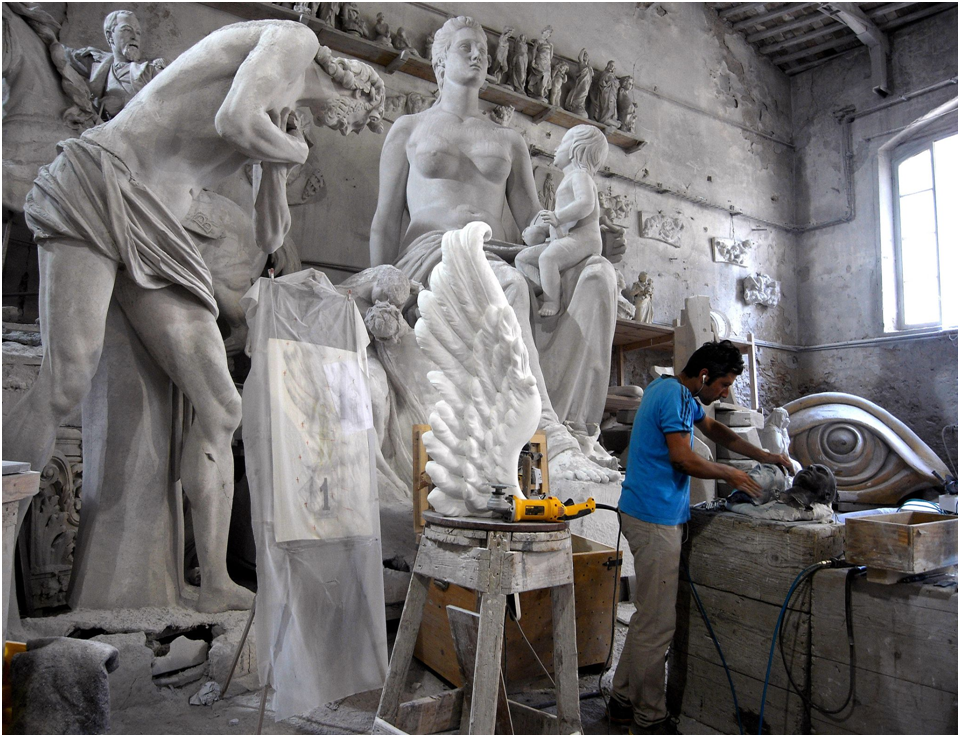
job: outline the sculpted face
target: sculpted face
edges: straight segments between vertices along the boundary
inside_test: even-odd
[[[380,116],[379,112],[376,108],[372,108],[367,101],[350,93],[344,93],[332,100],[328,101],[315,111],[315,120],[319,124],[339,132],[345,136],[352,132],[359,134],[368,125],[375,129]]]
[[[120,15],[110,35],[107,39],[115,56],[119,59],[132,62],[139,61],[141,57],[140,43],[141,33],[140,25],[136,16],[131,13],[126,13]]]
[[[446,81],[453,81],[458,84],[469,85],[484,82],[488,62],[487,39],[472,28],[463,28],[456,33],[449,47],[446,55],[444,76]]]

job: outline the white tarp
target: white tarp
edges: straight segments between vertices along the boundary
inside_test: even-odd
[[[277,720],[304,713],[330,701],[383,686],[387,665],[386,634],[375,460],[375,447],[366,358],[367,334],[353,300],[338,293],[323,273],[308,270],[274,280],[259,279],[242,300],[250,330],[251,370],[243,390],[243,439],[257,550],[258,587],[255,626],[260,681],[275,688],[273,704]]]

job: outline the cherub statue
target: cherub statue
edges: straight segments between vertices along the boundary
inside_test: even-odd
[[[322,3],[316,2],[299,2],[294,4],[293,9],[294,11],[305,15],[312,16],[316,16],[318,7]]]
[[[436,31],[432,31],[427,37],[425,41],[425,51],[424,58],[428,60],[428,61],[432,61],[433,46],[435,37]]]
[[[550,88],[549,101],[550,106],[558,107],[561,105],[562,91],[567,79],[569,68],[566,62],[560,61],[553,69]]]
[[[602,242],[599,223],[598,193],[593,177],[606,160],[608,149],[606,138],[600,130],[591,125],[579,125],[567,130],[556,152],[554,164],[564,172],[564,178],[557,192],[557,210],[542,210],[523,233],[524,242],[531,247],[521,251],[516,258],[515,265],[525,276],[536,275],[535,280],[543,289],[543,303],[539,311],[540,316],[547,317],[557,314],[561,305],[561,271],[571,268],[589,256],[602,254]]]
[[[373,42],[389,46],[392,45],[392,39],[389,27],[385,20],[383,12],[379,12],[376,16],[376,21],[373,27]]]
[[[549,40],[553,31],[552,26],[547,26],[542,31],[539,39],[534,41],[532,57],[528,82],[529,95],[546,102],[552,82],[551,72],[554,47]]]
[[[510,41],[514,36],[515,30],[511,27],[505,27],[498,40],[497,47],[494,55],[491,60],[490,74],[497,83],[505,83],[509,75],[510,65]]]
[[[367,38],[366,22],[362,19],[357,3],[351,2],[346,2],[341,4],[340,13],[340,22],[341,28],[344,32]]]
[[[402,52],[408,51],[420,59],[420,54],[409,39],[405,28],[399,27],[393,37],[393,47]]]
[[[636,281],[629,290],[628,295],[633,301],[635,308],[635,319],[642,323],[653,323],[653,307],[652,303],[653,295],[653,286],[652,279],[648,276],[646,272],[640,272]]]
[[[619,269],[616,273],[617,277],[617,317],[630,320],[634,319],[636,311],[635,305],[627,298],[627,291],[625,280]]]
[[[632,99],[630,92],[633,90],[634,80],[630,74],[620,78],[620,86],[617,99],[617,113],[620,123],[620,129],[630,133],[634,132],[636,121],[636,113],[637,105]]]
[[[517,38],[511,61],[510,76],[510,85],[517,93],[524,94],[525,88],[529,56],[529,50],[527,44],[527,40],[525,34],[520,34]]]

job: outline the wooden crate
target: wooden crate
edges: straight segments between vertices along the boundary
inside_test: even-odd
[[[614,558],[614,549],[590,539],[572,535],[578,658],[579,667],[604,663],[610,647],[611,623],[614,588],[619,582],[619,566],[609,564]],[[474,591],[455,585],[434,581],[430,586],[414,656],[443,678],[457,686],[462,686],[446,611],[447,604],[478,612],[478,595]],[[547,670],[553,675],[553,633],[551,599],[549,588],[520,593],[520,625]],[[523,639],[516,623],[508,615],[504,636],[508,685],[516,686],[545,678],[543,671]]]
[[[922,512],[900,512],[892,514],[846,519],[846,557],[849,562],[866,566],[870,569],[875,569],[903,574],[916,574],[957,565],[958,522],[956,517]]]

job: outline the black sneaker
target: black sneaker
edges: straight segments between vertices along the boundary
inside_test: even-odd
[[[608,720],[611,724],[628,725],[633,722],[633,710],[632,705],[628,702],[624,702],[612,695],[607,704],[606,712]]]
[[[629,731],[630,735],[679,735],[677,723],[673,718],[669,717],[648,725],[640,725],[636,721],[632,721]]]

